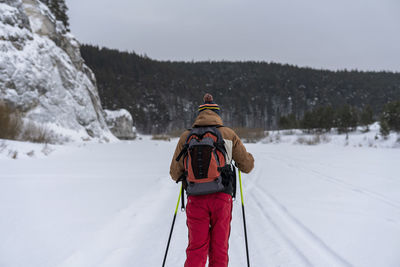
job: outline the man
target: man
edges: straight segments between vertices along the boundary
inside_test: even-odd
[[[186,257],[185,267],[204,267],[209,256],[209,267],[224,267],[228,266],[228,244],[230,232],[230,224],[232,216],[232,186],[227,186],[224,190],[214,193],[198,195],[189,195],[186,210],[189,241],[186,251],[187,259]],[[199,106],[199,113],[193,125],[193,128],[199,128],[209,126],[216,126],[223,138],[228,164],[233,159],[240,170],[245,173],[249,173],[254,168],[254,158],[246,149],[240,139],[232,129],[223,126],[223,122],[219,115],[220,109],[218,105],[213,102],[213,97],[209,94],[204,95],[204,104]],[[177,181],[185,174],[184,157],[179,157],[185,146],[186,141],[190,131],[186,130],[181,136],[177,145],[170,167],[170,174],[173,180]]]

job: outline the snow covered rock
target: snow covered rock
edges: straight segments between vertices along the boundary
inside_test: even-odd
[[[113,134],[117,137],[121,139],[134,139],[136,138],[136,134],[133,130],[133,120],[131,115],[127,110],[123,109],[113,111],[109,110],[104,110],[106,115],[105,116],[106,122],[109,128]]]
[[[57,21],[48,8],[38,0],[0,0],[0,99],[22,112],[26,118],[39,123],[54,124],[61,132],[76,131],[79,137],[84,139],[95,138],[105,140],[116,139],[108,129],[104,117],[94,75],[90,69],[85,65],[79,50],[79,43],[65,28],[61,22]]]

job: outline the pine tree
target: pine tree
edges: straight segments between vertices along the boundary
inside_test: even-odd
[[[65,2],[65,0],[41,0],[43,3],[47,5],[56,18],[58,20],[62,22],[67,30],[68,32],[69,30],[69,18],[67,14],[68,8]]]
[[[302,128],[306,130],[308,132],[309,132],[313,131],[311,130],[316,128],[316,123],[315,112],[309,111],[307,111],[304,115],[304,116],[300,123]]]
[[[359,113],[357,108],[353,106],[351,108],[351,113],[350,126],[349,124],[351,131],[355,131],[356,130],[360,119],[359,118]]]
[[[278,121],[278,125],[279,129],[296,129],[298,126],[297,120],[295,114],[292,113],[287,116],[281,116]]]
[[[333,106],[328,106],[322,109],[321,128],[325,130],[326,132],[330,132],[331,128],[334,127],[334,111],[332,107]]]
[[[390,133],[390,129],[387,122],[385,120],[381,120],[383,121],[380,121],[380,132],[382,136],[386,139],[386,138],[389,134]]]
[[[289,124],[289,120],[288,120],[287,116],[281,116],[278,121],[278,126],[280,130],[284,129],[288,129]]]
[[[372,109],[370,105],[366,105],[368,106],[365,106],[361,113],[360,118],[360,125],[365,127],[365,131],[368,132],[369,130],[369,123],[370,125],[373,121],[373,113]]]
[[[69,30],[69,18],[67,14],[68,8],[65,2],[65,0],[57,0],[59,4],[59,9],[60,11],[58,19],[62,21],[64,25],[68,32]]]
[[[397,132],[400,132],[400,101],[396,101],[398,102],[393,102],[387,103],[384,107],[383,112],[381,116],[380,122],[382,128],[382,125],[387,126],[389,130],[393,130]]]
[[[347,105],[342,106],[337,112],[337,126],[339,134],[340,133],[347,133],[351,130],[350,129],[356,126],[357,121],[354,117],[354,109]]]

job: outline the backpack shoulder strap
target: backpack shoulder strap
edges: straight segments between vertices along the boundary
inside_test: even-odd
[[[216,148],[220,150],[222,152],[226,154],[227,153],[224,143],[225,145],[225,142],[223,138],[221,133],[218,128],[225,127],[220,125],[219,125],[217,126],[213,126],[214,132],[216,134],[217,138],[217,142],[215,142],[215,144]]]
[[[188,128],[190,129],[186,129],[190,132],[189,133],[187,137],[184,145],[181,151],[178,156],[177,155],[176,161],[179,161],[180,160],[182,156],[186,156],[188,148],[188,141],[192,134],[193,130],[194,129]]]

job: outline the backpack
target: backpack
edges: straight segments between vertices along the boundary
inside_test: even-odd
[[[184,185],[187,195],[203,195],[212,193],[229,191],[230,194],[235,195],[236,180],[231,176],[235,176],[235,173],[231,164],[227,162],[227,153],[221,133],[215,126],[206,126],[204,127],[198,127],[191,129],[187,137],[184,147],[176,159],[178,162],[183,155],[185,171],[184,175],[181,179]]]

